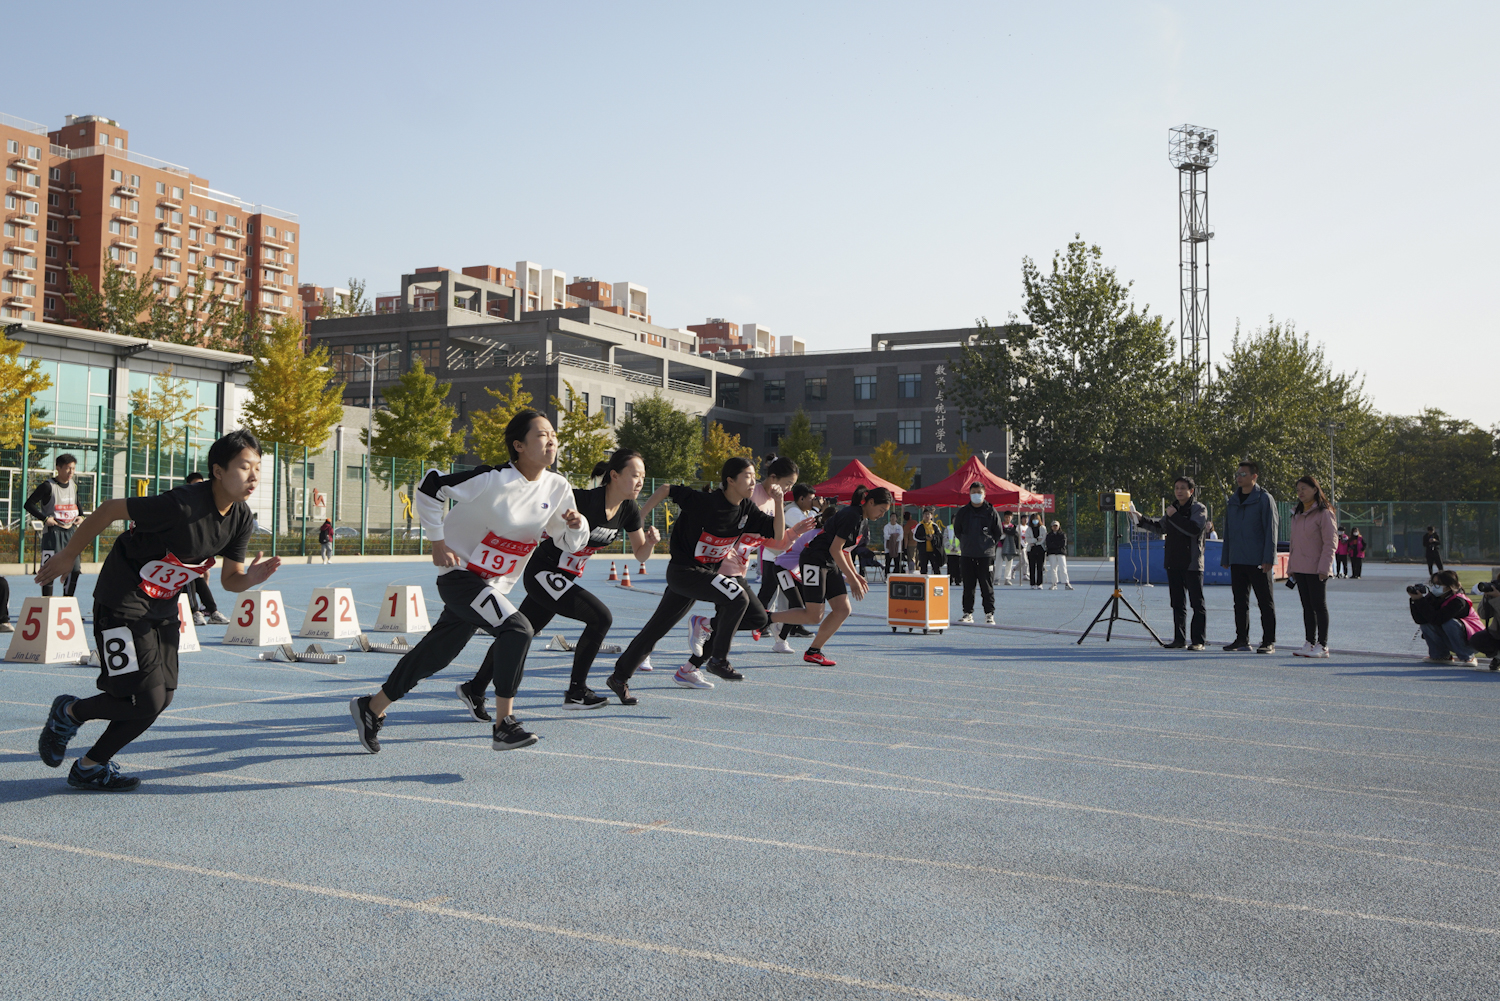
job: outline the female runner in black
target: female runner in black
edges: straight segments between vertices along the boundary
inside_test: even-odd
[[[800,566],[802,594],[809,610],[821,614],[825,601],[829,606],[828,615],[823,618],[812,644],[804,653],[804,661],[822,666],[836,666],[822,652],[822,648],[852,612],[848,591],[852,590],[856,599],[862,599],[868,590],[868,583],[853,564],[851,553],[862,541],[865,521],[875,522],[885,517],[891,504],[891,495],[885,487],[870,489],[860,485],[854,491],[851,504],[833,513],[832,504],[825,511],[825,528],[802,550]]]

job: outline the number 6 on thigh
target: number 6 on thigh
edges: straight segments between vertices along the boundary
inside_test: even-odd
[[[101,661],[109,677],[115,677],[139,671],[140,667],[137,657],[134,637],[129,627],[121,626],[101,631],[100,636],[102,647],[100,653]]]

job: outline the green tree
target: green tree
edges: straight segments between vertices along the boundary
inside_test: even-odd
[[[867,465],[874,474],[898,486],[904,490],[910,488],[917,470],[908,464],[909,455],[899,449],[895,442],[887,439],[875,448]]]
[[[68,312],[83,328],[116,333],[125,336],[148,338],[153,336],[156,311],[163,300],[161,294],[154,290],[155,272],[149,270],[140,275],[121,267],[112,261],[106,261],[98,291],[83,272],[69,267],[67,277],[73,298]]]
[[[1347,453],[1342,430],[1334,441],[1338,493],[1351,499],[1423,501],[1438,500],[1500,501],[1500,451],[1495,432],[1483,429],[1465,420],[1453,418],[1438,409],[1430,408],[1415,416],[1381,416],[1379,441],[1362,464],[1356,456]]]
[[[474,411],[470,418],[473,449],[483,463],[497,465],[509,461],[509,452],[504,437],[505,427],[516,413],[532,407],[533,395],[522,388],[523,379],[521,373],[512,373],[505,391],[486,387],[485,391],[498,402],[487,411]]]
[[[420,358],[413,358],[411,367],[395,384],[384,391],[385,408],[374,413],[375,436],[373,444],[368,441],[368,431],[361,432],[361,440],[366,442],[372,455],[388,456],[405,461],[398,470],[393,462],[378,474],[383,482],[405,482],[413,485],[427,467],[448,466],[465,448],[465,431],[452,429],[457,416],[455,408],[445,402],[452,385],[437,382],[436,377],[427,373]]]
[[[320,317],[356,316],[370,312],[370,302],[365,298],[366,284],[364,280],[352,277],[348,278],[348,295],[329,294],[324,297]]]
[[[217,289],[205,273],[200,272],[189,286],[172,298],[160,294],[152,305],[149,330],[140,335],[172,343],[196,346],[213,346],[223,350],[237,350],[244,340],[235,336],[244,326],[244,308],[239,298],[228,291],[228,285]]]
[[[973,455],[966,441],[961,440],[958,449],[947,461],[947,470],[950,475],[954,473],[966,463]]]
[[[648,477],[678,482],[692,480],[702,456],[701,443],[703,432],[700,418],[677,408],[660,390],[632,401],[632,412],[621,421],[617,434],[620,447],[634,449],[642,455]]]
[[[8,324],[0,335],[0,445],[12,449],[19,449],[22,443],[26,401],[52,385],[51,379],[40,372],[40,361],[33,358],[21,358],[24,342],[11,338]],[[50,425],[46,409],[33,407],[31,418],[31,432],[34,436]]]
[[[706,480],[713,480],[717,478],[725,462],[732,456],[743,456],[753,458],[753,450],[750,446],[742,444],[738,435],[727,432],[718,421],[713,421],[709,425],[702,442],[699,477]]]
[[[610,426],[607,416],[602,409],[590,415],[587,410],[587,401],[575,391],[571,383],[563,379],[568,403],[551,396],[551,403],[558,416],[558,469],[565,477],[588,478],[597,463],[604,459],[610,444]]]
[[[781,437],[777,450],[779,454],[792,459],[799,467],[799,482],[815,485],[827,479],[832,451],[823,451],[824,440],[822,435],[814,433],[808,415],[800,408],[789,421],[787,432]]]
[[[296,318],[286,317],[274,322],[249,370],[248,385],[251,396],[241,416],[245,427],[268,444],[281,444],[282,482],[286,486],[287,526],[293,525],[296,515],[290,472],[294,461],[301,462],[303,447],[312,455],[320,454],[331,430],[342,418],[343,382],[330,382],[327,370],[329,355],[326,346],[304,352],[302,325]]]

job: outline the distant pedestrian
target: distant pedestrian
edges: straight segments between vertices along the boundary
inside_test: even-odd
[[[918,548],[919,572],[925,575],[943,573],[945,564],[944,539],[945,525],[936,518],[932,507],[923,510],[923,517],[914,530],[914,535]]]
[[[1336,577],[1341,578],[1347,577],[1349,568],[1348,550],[1349,546],[1349,534],[1344,528],[1340,526],[1335,553],[1336,563]]]
[[[1209,521],[1206,526],[1206,538],[1210,541],[1220,541],[1221,538],[1212,521]]]
[[[1005,512],[1002,516],[1002,540],[1000,548],[1000,559],[998,580],[1006,586],[1013,586],[1017,567],[1018,557],[1021,551],[1020,535],[1011,512]]]
[[[995,604],[993,584],[995,554],[1002,536],[1000,519],[994,508],[987,503],[983,482],[975,481],[970,488],[970,503],[955,512],[952,529],[959,544],[963,583],[963,613],[960,623],[973,624],[974,588],[977,583],[981,595],[986,624],[995,625]]]
[[[321,549],[322,561],[324,565],[330,564],[334,553],[334,531],[331,520],[325,520],[319,530],[318,538]]]
[[[888,578],[893,573],[903,572],[902,564],[904,531],[901,522],[893,511],[883,531],[883,545],[885,556],[885,573]]]
[[[1359,529],[1354,528],[1349,542],[1352,573],[1352,579],[1360,579],[1362,575],[1362,566],[1366,553],[1367,541],[1362,535]]]
[[[1335,516],[1315,477],[1305,476],[1297,481],[1296,488],[1299,499],[1290,522],[1289,569],[1301,599],[1306,643],[1293,654],[1301,657],[1324,658],[1328,656],[1329,615],[1326,598],[1326,582],[1332,572],[1338,540]]]
[[[1434,573],[1445,569],[1441,554],[1442,544],[1440,536],[1436,531],[1434,526],[1429,525],[1422,539],[1422,543],[1429,577]]]
[[[1056,590],[1060,583],[1069,590],[1074,590],[1069,578],[1067,567],[1067,550],[1068,540],[1066,535],[1061,529],[1060,522],[1054,520],[1051,524],[1044,541],[1044,547],[1046,555],[1046,566],[1051,578],[1051,589]]]
[[[1046,556],[1045,543],[1046,530],[1039,515],[1032,513],[1025,529],[1023,538],[1027,559],[1029,585],[1033,589],[1041,589]]]
[[[1275,498],[1258,484],[1258,464],[1248,460],[1239,464],[1235,476],[1237,489],[1226,498],[1224,542],[1221,554],[1221,565],[1230,569],[1235,621],[1235,638],[1223,648],[1232,652],[1249,652],[1249,593],[1254,590],[1260,614],[1262,637],[1257,653],[1270,654],[1275,652],[1276,618],[1271,581],[1275,562],[1278,517]]]
[[[906,512],[903,521],[903,550],[905,557],[906,565],[914,570],[918,565],[919,546],[915,538],[914,533],[918,523],[911,512]]]

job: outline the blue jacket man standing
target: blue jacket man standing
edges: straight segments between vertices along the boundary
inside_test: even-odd
[[[1221,565],[1230,569],[1235,623],[1235,639],[1223,649],[1233,652],[1249,652],[1249,592],[1254,589],[1261,620],[1262,640],[1255,652],[1263,654],[1274,654],[1276,623],[1271,574],[1275,563],[1278,517],[1274,496],[1258,485],[1258,464],[1248,460],[1239,464],[1235,475],[1237,490],[1226,497]]]

